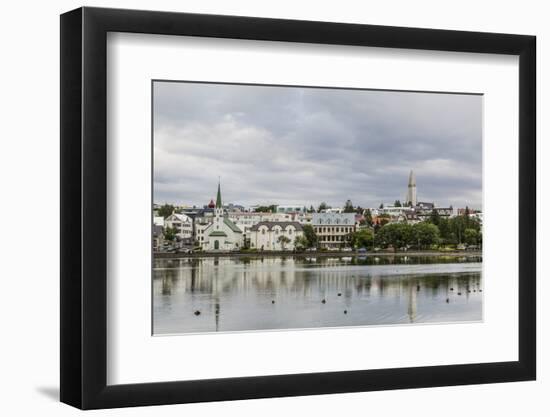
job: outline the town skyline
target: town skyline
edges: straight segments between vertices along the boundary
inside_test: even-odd
[[[396,198],[394,201],[381,201],[379,204],[370,206],[355,203],[351,198],[339,203],[332,203],[328,201],[324,201],[304,203],[298,201],[288,202],[282,204],[276,201],[259,202],[254,204],[243,205],[236,201],[227,201],[224,197],[223,206],[233,205],[236,206],[242,206],[246,208],[256,207],[279,206],[289,206],[304,207],[307,209],[314,207],[316,211],[320,205],[324,203],[330,208],[343,208],[349,199],[354,207],[360,207],[364,209],[371,208],[378,208],[382,204],[385,206],[393,206],[397,201],[404,206],[408,204],[408,195],[403,199]],[[190,207],[199,208],[206,207],[210,204],[214,204],[216,200],[216,195],[212,196],[199,203],[164,201],[154,201],[154,204],[160,205],[169,204],[181,207]],[[419,202],[431,203],[438,207],[446,207],[463,208],[467,207],[474,210],[482,210],[481,206],[477,207],[467,203],[462,205],[456,206],[442,202],[425,199],[419,198],[415,200]],[[221,177],[218,177],[217,188],[221,183]],[[415,172],[411,170],[411,173]]]
[[[318,206],[322,201],[333,207],[342,207],[349,198],[355,206],[372,207],[404,200],[407,192],[407,178],[411,169],[415,170],[418,187],[418,201],[434,202],[441,206],[482,208],[482,97],[475,95],[418,93],[387,91],[329,89],[165,82],[154,82],[154,202],[202,207],[214,198],[219,176],[224,189],[224,202],[247,206],[276,204],[287,205]]]

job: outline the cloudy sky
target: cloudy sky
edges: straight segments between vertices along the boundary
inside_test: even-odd
[[[224,203],[247,204],[281,204],[318,205],[322,200],[333,206],[342,206],[347,199],[363,207],[377,207],[381,202],[390,203],[405,199],[409,171],[413,169],[416,175],[418,199],[442,205],[481,208],[482,194],[482,97],[474,95],[442,94],[358,90],[162,82],[154,82],[154,198],[156,203],[172,203],[202,206],[215,197],[218,180],[220,176]]]

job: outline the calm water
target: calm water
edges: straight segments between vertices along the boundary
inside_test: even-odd
[[[153,275],[153,334],[162,334],[326,327],[462,321],[478,321],[482,319],[482,299],[481,256],[457,257],[428,257],[392,256],[388,257],[346,258],[249,258],[155,259]]]

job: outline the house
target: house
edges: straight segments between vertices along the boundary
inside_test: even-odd
[[[226,216],[224,214],[224,210],[222,205],[221,190],[220,184],[218,184],[218,188],[216,202],[212,222],[198,227],[197,234],[197,239],[201,245],[202,249],[206,251],[226,251],[239,250],[243,245],[244,241],[243,234],[240,228]]]
[[[180,239],[191,240],[193,233],[193,223],[192,218],[184,214],[174,212],[164,220],[164,228],[172,228],[176,230],[176,236]]]
[[[153,228],[153,251],[157,252],[162,250],[162,249],[164,245],[164,237],[163,228],[162,226],[154,225]]]
[[[303,236],[303,230],[302,225],[298,222],[293,221],[287,222],[279,222],[263,221],[254,225],[250,230],[250,247],[262,251],[270,251],[293,250],[295,249],[295,242],[298,237]]]
[[[329,249],[340,249],[349,245],[351,238],[351,234],[355,232],[356,228],[355,217],[355,213],[313,213],[312,224],[314,230],[318,237],[319,245],[322,247]]]

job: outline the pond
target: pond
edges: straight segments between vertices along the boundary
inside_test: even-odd
[[[482,261],[480,256],[414,256],[322,257],[315,258],[293,257],[270,257],[252,258],[222,256],[206,258],[155,259],[153,271],[153,333],[157,335],[210,332],[222,332],[354,326],[482,321]]]

